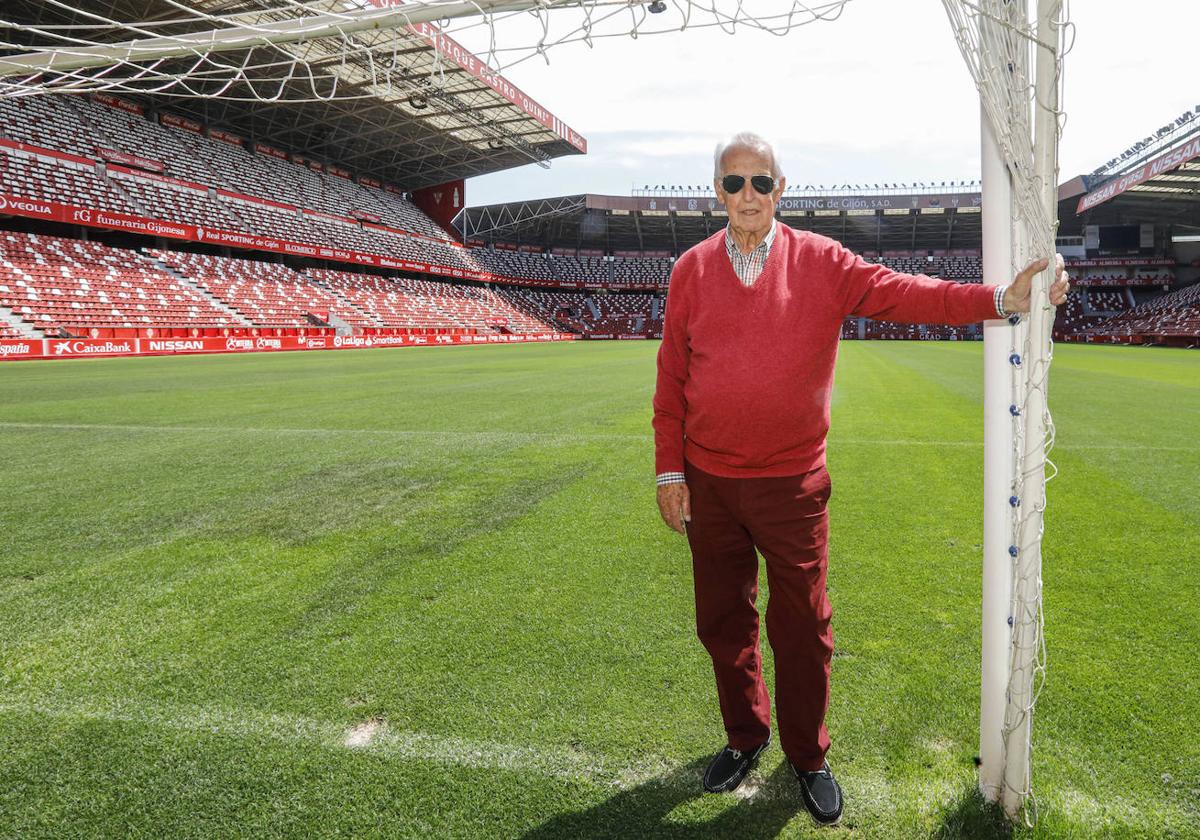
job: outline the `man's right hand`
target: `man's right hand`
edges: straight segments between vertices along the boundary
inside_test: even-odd
[[[686,483],[673,483],[657,486],[657,500],[661,516],[666,525],[681,534],[686,535],[685,524],[691,521],[690,493]]]

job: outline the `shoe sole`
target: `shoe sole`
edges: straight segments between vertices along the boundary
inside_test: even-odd
[[[840,825],[843,816],[840,813],[837,818],[831,821],[820,821],[806,806],[806,810],[814,827],[819,828],[832,827],[836,827]]]

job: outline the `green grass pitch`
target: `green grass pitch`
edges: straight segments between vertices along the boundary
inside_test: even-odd
[[[709,662],[694,636],[689,552],[656,516],[649,420],[656,342],[606,343],[10,363],[0,372],[0,837],[751,838],[825,836],[877,838],[1006,836],[973,791],[979,705],[981,345],[845,342],[839,359],[829,460],[833,481],[830,581],[835,635],[830,759],[848,795],[844,826],[832,833],[813,830],[776,747],[737,797],[699,794],[702,765],[723,742]],[[1035,782],[1041,822],[1016,837],[1200,837],[1200,354],[1186,351],[1058,346],[1050,395],[1059,430],[1044,549],[1048,678],[1035,721]]]

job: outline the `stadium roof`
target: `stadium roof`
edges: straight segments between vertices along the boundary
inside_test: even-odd
[[[1084,216],[1089,224],[1124,221],[1135,215],[1144,216],[1147,222],[1200,224],[1200,105],[1196,110],[1187,112],[1130,147],[1091,174],[1080,179],[1082,193],[1072,207],[1060,206],[1060,217],[1066,224],[1074,216]]]
[[[211,78],[190,80],[195,96],[180,87],[153,93],[148,83],[128,82],[111,91],[156,110],[166,110],[273,145],[281,146],[409,190],[587,151],[584,138],[458,44],[431,27],[414,25],[405,29],[375,30],[350,35],[356,49],[347,52],[340,36],[282,45],[241,48],[219,54],[223,65],[245,68],[245,79],[226,89],[226,77],[213,69]],[[96,24],[95,16],[129,22],[159,21],[155,33],[176,35],[213,28],[201,19],[173,25],[181,14],[180,4],[159,0],[82,0],[71,7],[34,0],[7,0],[3,17],[17,25],[3,36],[11,43],[35,43],[34,37],[19,26],[81,27]],[[268,17],[254,0],[190,0],[187,7],[202,14]],[[131,39],[129,30],[86,29],[57,31],[107,43]],[[177,73],[195,64],[195,56],[167,60],[156,70]],[[317,71],[319,96],[314,96],[309,69]],[[272,82],[290,67],[295,71],[285,83]],[[345,4],[324,0],[330,10],[346,9]],[[391,83],[377,85],[386,67]],[[371,5],[391,5],[383,0],[372,0]],[[327,99],[336,84],[337,99]],[[266,95],[279,101],[260,101]]]
[[[620,196],[585,194],[464,208],[454,222],[467,240],[505,242],[557,249],[597,249],[605,251],[662,251],[678,254],[727,224],[726,212],[711,191],[695,190],[671,194]],[[947,190],[858,192],[846,190],[788,194],[779,203],[778,218],[791,226],[831,236],[857,251],[934,250],[980,247],[979,192]]]

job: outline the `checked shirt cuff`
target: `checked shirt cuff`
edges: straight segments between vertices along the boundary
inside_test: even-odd
[[[996,288],[994,295],[994,304],[998,317],[1003,318],[1007,318],[1011,313],[1007,312],[1003,307],[1003,301],[1005,293],[1008,288],[1007,284]]]
[[[679,472],[665,472],[656,475],[656,486],[661,486],[671,484],[686,483],[685,473]]]

